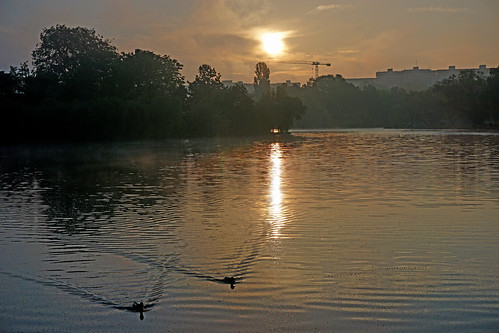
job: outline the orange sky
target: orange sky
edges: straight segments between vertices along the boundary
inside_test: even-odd
[[[144,0],[86,0],[1,0],[0,8],[0,70],[8,70],[9,66],[28,60],[43,28],[59,23],[71,26],[88,26],[113,41],[120,51],[130,51],[139,48],[170,55],[184,64],[184,74],[187,80],[193,80],[198,66],[204,63],[214,66],[222,75],[222,79],[252,81],[255,64],[259,61],[267,61],[271,71],[271,81],[276,82],[287,80],[304,82],[313,75],[312,66],[270,63],[271,57],[263,51],[259,36],[264,32],[283,32],[285,52],[273,60],[301,60],[330,62],[332,67],[320,67],[320,74],[340,74],[346,77],[375,77],[375,72],[393,68],[397,70],[418,67],[437,69],[454,65],[458,68],[472,68],[482,64],[492,67],[499,66],[499,1],[495,0],[321,0],[317,1],[285,0]]]

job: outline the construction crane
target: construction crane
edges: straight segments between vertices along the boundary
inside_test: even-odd
[[[272,61],[276,63],[289,64],[297,64],[310,65],[314,66],[315,73],[315,77],[316,79],[319,75],[319,66],[321,65],[328,66],[328,67],[332,65],[329,63],[324,63],[316,61],[308,61],[294,60],[296,61],[291,60],[289,61]]]

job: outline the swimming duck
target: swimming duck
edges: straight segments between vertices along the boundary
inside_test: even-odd
[[[223,282],[229,284],[230,284],[231,289],[234,289],[235,279],[234,277],[224,277]]]
[[[144,306],[143,302],[139,302],[141,303],[134,302],[131,308],[132,311],[139,312],[144,312]]]
[[[144,318],[143,311],[144,313],[145,309],[143,302],[137,303],[138,302],[134,302],[132,305],[131,310],[135,312],[140,312],[140,319],[143,320]]]

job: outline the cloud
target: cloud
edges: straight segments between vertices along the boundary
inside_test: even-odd
[[[263,32],[286,32],[286,58],[331,62],[333,67],[321,68],[321,73],[340,73],[347,77],[373,75],[378,70],[391,67],[410,68],[414,59],[431,64],[456,64],[497,63],[498,47],[490,43],[497,28],[496,11],[499,0],[466,1],[446,0],[432,1],[388,0],[378,1],[356,0],[318,0],[311,2],[298,0],[151,0],[140,2],[133,0],[105,0],[81,2],[76,0],[24,1],[6,1],[8,10],[0,11],[0,70],[8,70],[10,66],[28,59],[37,42],[41,29],[59,23],[74,26],[82,25],[93,28],[106,38],[110,38],[120,51],[130,52],[138,48],[169,55],[184,64],[183,73],[189,81],[194,78],[200,64],[206,63],[216,68],[224,79],[251,81],[256,62],[269,58],[261,49],[259,37]],[[282,67],[273,64],[271,79],[275,82],[286,79],[303,80],[313,75],[312,66]],[[466,45],[468,52],[450,52],[447,48],[454,50],[456,43]],[[421,21],[416,18],[423,16],[439,16],[442,20]],[[451,21],[457,17],[466,17],[466,21]]]
[[[338,50],[337,52],[341,54],[356,54],[360,53],[360,50],[357,49],[353,50],[355,49],[351,49],[347,50]]]
[[[411,8],[407,9],[408,11],[413,12],[420,12],[439,13],[461,13],[469,11],[469,9],[467,8],[461,8],[441,7],[433,7],[429,6],[431,7],[425,7]]]
[[[309,14],[315,14],[326,11],[338,10],[349,9],[353,9],[354,7],[355,6],[351,5],[333,4],[330,4],[326,5],[320,5],[318,6],[314,9],[306,13]]]
[[[161,54],[167,54],[179,60],[184,66],[183,73],[188,80],[193,78],[197,72],[198,66],[205,63],[215,67],[224,79],[241,79],[240,73],[247,73],[246,76],[251,74],[258,59],[259,42],[255,36],[255,27],[262,27],[266,22],[270,8],[265,1],[258,0],[250,2],[222,0],[192,0],[193,4],[179,20],[171,16],[166,20],[152,22],[144,25],[147,34],[135,34],[133,39],[126,35],[126,43],[129,49],[136,47],[152,50]]]

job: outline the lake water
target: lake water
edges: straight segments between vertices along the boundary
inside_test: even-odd
[[[499,332],[499,133],[434,131],[363,130],[357,131],[303,132],[269,138],[196,140],[110,144],[1,147],[0,151],[0,331],[90,331],[215,332],[250,331],[269,332],[432,331]],[[126,310],[135,301],[146,303],[143,321],[138,313]],[[222,280],[226,277],[235,277],[234,289]]]

